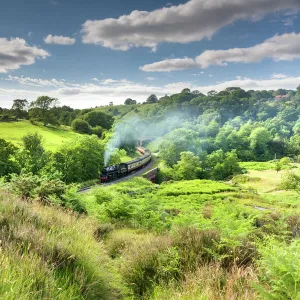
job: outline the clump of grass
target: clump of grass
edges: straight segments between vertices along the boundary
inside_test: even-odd
[[[257,299],[258,294],[251,286],[252,282],[257,282],[258,280],[252,267],[243,267],[233,266],[229,269],[225,269],[218,263],[210,263],[198,267],[195,272],[190,272],[186,273],[183,279],[178,283],[172,282],[167,285],[160,285],[155,287],[152,293],[148,298],[152,300],[194,300],[209,299],[213,300],[226,299],[235,299],[246,300]]]
[[[114,276],[117,278],[112,268],[108,266],[108,258],[100,244],[94,239],[93,234],[97,227],[97,223],[83,216],[57,208],[42,205],[37,202],[24,202],[4,191],[0,191],[0,270],[0,298],[7,299],[104,299],[111,298],[113,294],[119,294],[119,290],[111,282],[115,281]]]
[[[232,183],[235,184],[243,184],[251,182],[257,182],[261,181],[261,178],[257,177],[251,177],[246,175],[240,174],[241,175],[237,175],[232,178]]]
[[[112,224],[108,223],[104,223],[99,225],[98,225],[95,231],[94,230],[94,235],[95,239],[99,241],[103,240],[106,236],[114,230],[114,226]]]
[[[132,291],[134,296],[139,299],[140,299],[157,284],[170,281],[175,280],[179,277],[179,258],[177,250],[171,244],[171,239],[166,236],[161,236],[159,237],[154,237],[148,241],[134,243],[127,251],[124,255],[126,256],[125,262],[122,269],[123,278]]]
[[[190,271],[195,269],[198,266],[212,261],[217,259],[218,244],[221,240],[220,233],[216,230],[199,230],[193,227],[188,227],[186,228],[182,228],[176,233],[173,245],[178,249],[180,257],[180,264],[182,269]]]

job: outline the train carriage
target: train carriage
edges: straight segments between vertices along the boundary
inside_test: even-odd
[[[105,182],[117,179],[118,178],[128,175],[128,174],[137,170],[143,167],[148,164],[151,160],[152,156],[150,151],[142,147],[137,147],[137,150],[142,154],[144,154],[142,156],[130,161],[116,165],[107,167],[103,169],[100,175],[100,182]]]

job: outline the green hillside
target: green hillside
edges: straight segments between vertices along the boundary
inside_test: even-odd
[[[52,127],[48,127],[36,125],[31,124],[29,121],[21,121],[19,122],[0,122],[0,138],[5,140],[11,142],[16,145],[19,145],[22,137],[29,133],[39,133],[43,138],[43,143],[44,147],[48,150],[56,150],[60,146],[65,143],[66,143],[81,135],[73,132],[69,128],[65,127],[58,128]]]

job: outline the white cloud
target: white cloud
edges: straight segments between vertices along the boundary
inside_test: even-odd
[[[30,101],[34,100],[39,96],[43,94],[58,98],[62,105],[69,105],[75,108],[84,108],[105,105],[112,101],[116,104],[123,104],[126,98],[130,97],[142,102],[151,94],[155,94],[159,97],[169,94],[177,93],[186,88],[193,90],[198,90],[204,94],[211,90],[221,91],[229,87],[235,86],[240,87],[246,90],[275,90],[280,88],[289,89],[295,89],[300,83],[300,77],[273,78],[261,80],[237,76],[235,80],[230,80],[209,85],[198,85],[193,82],[176,82],[162,86],[148,85],[131,82],[125,83],[125,82],[105,84],[100,83],[94,84],[87,83],[83,84],[65,82],[65,86],[59,87],[49,86],[37,91],[32,88],[26,90],[22,87],[21,89],[6,89],[0,88],[0,102],[2,107],[11,107],[13,99],[20,98],[25,98]],[[47,80],[50,82],[53,80]]]
[[[284,74],[276,73],[275,72],[272,76],[273,79],[283,79],[288,78],[288,76]]]
[[[48,52],[35,46],[29,46],[24,39],[18,38],[13,39],[9,40],[5,38],[0,38],[0,73],[6,73],[10,70],[14,70],[18,69],[23,65],[29,65],[34,64],[36,59],[40,58],[44,59],[50,55]]]
[[[226,66],[230,63],[255,63],[267,58],[273,59],[275,61],[290,61],[300,58],[300,34],[296,33],[288,33],[290,34],[276,35],[260,44],[247,48],[234,48],[226,50],[209,50],[205,51],[200,55],[194,59],[185,57],[185,58],[168,59],[143,66],[139,68],[146,72],[162,72],[195,68],[207,68],[214,65],[221,66]]]
[[[8,78],[4,78],[4,80],[18,82],[19,84],[32,86],[41,87],[50,87],[48,86],[56,87],[60,87],[65,86],[65,80],[61,80],[51,79],[49,80],[45,79],[33,78],[21,76],[22,77],[8,75]]]
[[[153,77],[148,77],[146,78],[148,81],[152,81],[156,79]]]
[[[163,42],[182,43],[189,43],[195,41],[199,41],[205,38],[211,38],[214,33],[221,28],[238,20],[251,18],[255,20],[259,19],[265,14],[285,10],[300,10],[300,0],[202,0],[191,0],[186,3],[177,6],[165,7],[150,12],[146,11],[133,11],[128,15],[121,16],[117,19],[109,18],[101,20],[88,20],[82,25],[83,41],[84,43],[101,45],[108,48],[125,51],[133,47],[149,47],[155,50],[158,44]]]
[[[62,36],[54,36],[51,34],[48,35],[48,36],[44,38],[44,42],[47,44],[51,44],[66,45],[71,45],[75,44],[76,41],[75,38],[66,37]]]

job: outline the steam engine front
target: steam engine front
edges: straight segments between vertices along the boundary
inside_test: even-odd
[[[151,161],[151,152],[148,150],[142,147],[137,147],[137,149],[142,155],[142,156],[130,161],[112,166],[107,167],[103,169],[100,175],[100,181],[101,183],[111,181],[125,176],[132,172],[133,172],[143,167],[149,162]]]

